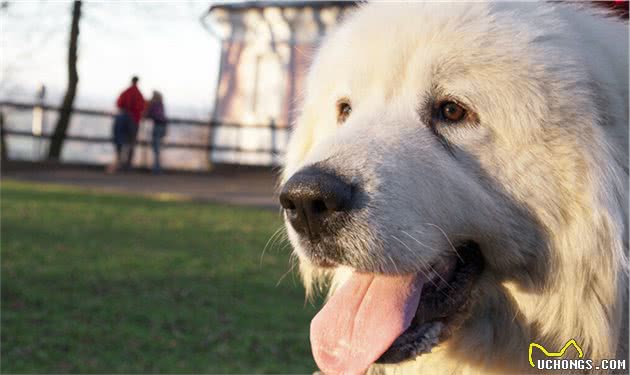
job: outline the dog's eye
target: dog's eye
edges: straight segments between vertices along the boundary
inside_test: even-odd
[[[459,122],[463,120],[467,115],[467,111],[463,107],[456,103],[452,101],[447,101],[440,104],[438,112],[439,117],[443,120],[449,122]]]
[[[345,99],[339,99],[337,102],[337,120],[338,124],[340,124],[344,123],[351,113],[352,112],[352,108],[349,100],[344,98]]]

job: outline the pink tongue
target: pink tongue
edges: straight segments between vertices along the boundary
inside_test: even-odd
[[[423,282],[417,275],[401,276],[389,276],[354,273],[350,279],[336,292],[311,322],[310,338],[313,354],[318,367],[326,374],[361,374],[388,349],[396,338],[408,328],[415,314],[419,301]]]

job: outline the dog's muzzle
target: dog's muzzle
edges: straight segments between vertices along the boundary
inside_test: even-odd
[[[285,184],[280,195],[280,202],[291,225],[300,236],[307,238],[313,244],[318,242],[325,236],[333,235],[332,230],[340,213],[344,213],[350,209],[352,198],[352,186],[342,180],[339,176],[316,167],[307,167],[293,175]]]

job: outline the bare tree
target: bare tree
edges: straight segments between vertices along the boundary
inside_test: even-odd
[[[6,148],[6,144],[4,128],[4,114],[0,109],[0,160],[3,162],[7,160],[7,157],[8,153]],[[4,1],[0,2],[0,9],[5,11],[8,7],[8,3],[7,1]]]
[[[76,94],[79,79],[77,69],[77,55],[79,31],[79,23],[81,16],[81,0],[75,0],[72,9],[72,20],[70,34],[68,53],[68,86],[61,106],[57,123],[51,139],[48,155],[48,160],[59,160],[72,113],[73,105]]]
[[[7,160],[8,160],[8,152],[6,146],[5,134],[4,127],[4,114],[1,110],[0,113],[0,160],[3,162]]]

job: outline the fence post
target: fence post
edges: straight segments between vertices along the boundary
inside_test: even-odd
[[[42,156],[42,136],[44,133],[44,124],[45,106],[44,102],[46,93],[46,87],[43,85],[41,85],[37,93],[37,102],[33,108],[32,113],[32,125],[31,130],[34,138],[33,143],[33,158],[35,161],[39,160]]]

